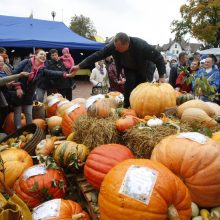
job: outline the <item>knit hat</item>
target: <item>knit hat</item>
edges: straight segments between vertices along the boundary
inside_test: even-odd
[[[62,52],[64,55],[64,51],[65,52],[69,53],[69,48],[63,48]]]

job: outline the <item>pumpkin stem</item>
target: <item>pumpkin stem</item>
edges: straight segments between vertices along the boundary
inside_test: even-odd
[[[168,208],[168,219],[171,220],[180,220],[180,218],[177,210],[174,205],[170,205]]]
[[[85,214],[81,213],[76,214],[72,215],[72,220],[80,220],[80,219],[85,217]]]

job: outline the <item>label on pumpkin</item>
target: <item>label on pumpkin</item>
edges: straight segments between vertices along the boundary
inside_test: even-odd
[[[86,107],[87,109],[95,102],[100,99],[106,98],[105,97],[105,96],[101,94],[97,94],[99,95],[92,96],[87,99],[86,103]]]
[[[149,204],[152,193],[157,179],[158,173],[158,171],[145,167],[133,165],[128,168],[128,169],[125,176],[119,191],[119,193],[130,197],[136,200],[145,204]]]
[[[203,134],[196,132],[183,132],[179,134],[176,138],[184,138],[189,139],[196,142],[200,144],[205,144],[205,143],[207,140],[206,136],[203,135]]]
[[[48,102],[48,107],[50,107],[61,100],[60,99],[59,97],[56,97],[52,99]]]
[[[31,177],[34,176],[45,174],[47,173],[46,168],[44,165],[37,165],[33,166],[24,171],[23,176],[24,179],[26,180]]]
[[[50,219],[52,218],[59,217],[60,208],[61,204],[61,199],[54,199],[49,201],[48,201],[40,205],[33,209],[33,213],[32,216],[34,220]]]
[[[71,112],[80,107],[81,106],[77,103],[78,104],[75,104],[68,108],[66,111],[67,114],[71,113]]]
[[[71,102],[68,100],[63,101],[59,102],[59,104],[57,106],[58,108],[65,104]]]

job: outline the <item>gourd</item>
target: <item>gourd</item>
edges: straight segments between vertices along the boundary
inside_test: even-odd
[[[192,201],[201,207],[214,207],[220,205],[220,197],[215,195],[220,195],[220,175],[219,171],[220,163],[220,144],[204,135],[194,132],[189,132],[187,133],[183,133],[183,135],[187,135],[186,137],[182,136],[181,138],[182,133],[176,135],[172,135],[165,138],[156,145],[152,151],[151,160],[159,162],[166,166],[169,169],[176,175],[180,177],[184,183],[188,188],[191,194]],[[200,140],[203,144],[198,143],[191,138],[198,138],[194,140]]]
[[[218,104],[211,102],[206,102],[207,105],[213,109],[214,113],[214,117],[216,117],[220,116],[220,106]]]
[[[94,188],[99,189],[103,180],[105,176],[109,171],[110,169],[122,161],[128,159],[134,158],[134,156],[132,152],[125,146],[118,144],[107,144],[105,145],[101,145],[93,149],[89,155],[86,161],[84,168],[84,175],[87,180]]]
[[[200,215],[201,215],[203,220],[209,220],[209,217],[208,217],[210,213],[209,212],[207,209],[201,209],[200,211]]]
[[[118,119],[117,121],[116,119],[116,129],[121,132],[125,132],[129,129],[136,125],[140,122],[142,121],[138,118],[134,116],[130,115],[127,115],[123,117]]]
[[[185,93],[183,94],[182,94],[176,97],[176,103],[178,106],[186,102],[194,99],[193,95],[189,93]]]
[[[176,106],[176,96],[175,91],[171,85],[167,83],[161,83],[163,84],[155,83],[141,83],[132,91],[130,97],[130,101],[131,109],[134,109],[138,116],[138,117],[143,118],[147,115],[152,115],[158,116],[165,111],[166,108],[168,108]]]
[[[53,116],[47,119],[48,128],[50,131],[55,127],[57,126],[61,126],[62,121],[62,117],[57,116]]]
[[[216,114],[215,113],[211,107],[207,104],[205,104],[207,103],[200,100],[192,100],[188,101],[184,103],[177,107],[177,115],[180,119],[182,115],[185,110],[189,108],[198,108],[204,111],[211,117],[212,117]]]
[[[153,119],[149,119],[147,122],[147,125],[151,127],[160,126],[164,123],[163,122],[161,119],[157,118],[151,118]]]
[[[204,110],[197,108],[188,108],[184,110],[181,117],[181,121],[186,122],[187,122],[194,127],[196,126],[197,127],[203,126],[204,127],[212,127],[218,124],[217,123],[214,119],[213,119],[207,115],[207,114]]]
[[[192,210],[192,217],[195,217],[199,215],[199,208],[196,203],[192,202],[191,206]]]
[[[55,146],[54,147],[54,142],[55,142],[57,138],[55,137],[51,137],[53,138],[44,139],[39,142],[41,143],[38,143],[35,150],[35,154],[38,156],[48,156],[53,151]]]
[[[40,128],[45,131],[47,127],[47,124],[44,119],[37,118],[39,119],[33,119],[32,122],[33,123],[35,124]]]

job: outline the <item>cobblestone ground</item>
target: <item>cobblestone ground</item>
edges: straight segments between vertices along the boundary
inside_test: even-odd
[[[78,98],[86,98],[86,99],[90,96],[92,89],[92,85],[88,79],[79,80],[81,79],[77,80],[76,81],[76,87],[73,91],[73,99]]]

